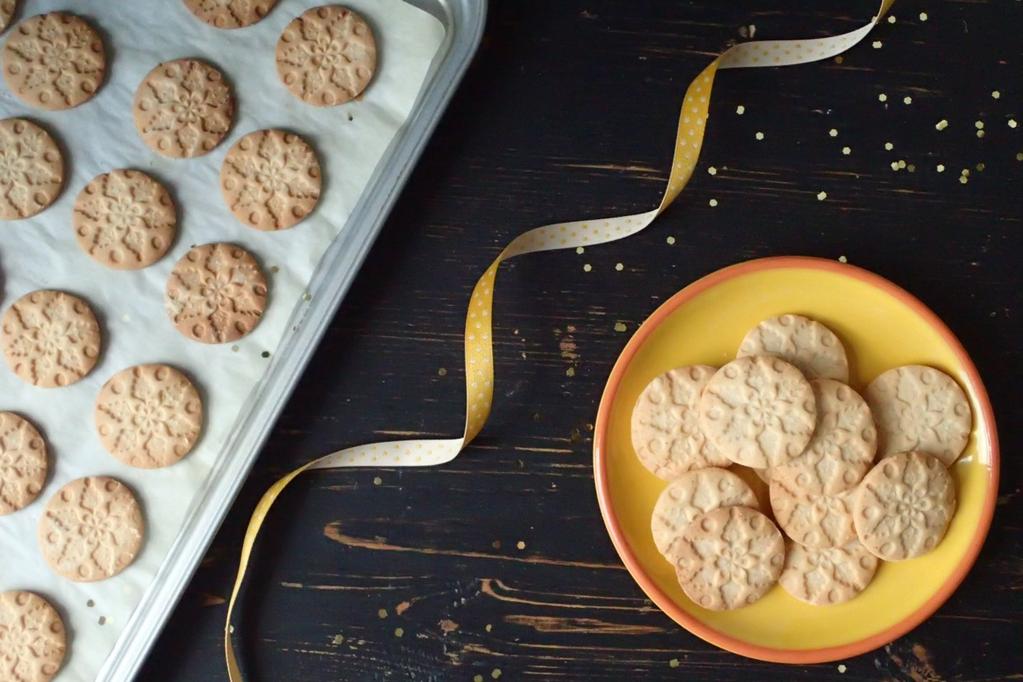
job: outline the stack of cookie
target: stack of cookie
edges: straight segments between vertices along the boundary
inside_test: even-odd
[[[741,342],[737,359],[718,369],[701,365],[673,369],[653,379],[640,395],[632,415],[632,441],[638,459],[655,475],[669,482],[654,506],[651,525],[655,546],[674,567],[683,591],[696,603],[711,610],[735,609],[757,601],[777,582],[795,598],[817,605],[837,604],[853,598],[870,584],[880,560],[908,560],[934,549],[944,536],[956,506],[954,483],[947,469],[965,449],[972,426],[972,414],[965,394],[952,378],[935,369],[917,365],[894,368],[878,376],[861,395],[849,385],[849,365],[844,346],[833,332],[815,320],[787,313],[761,322]],[[769,485],[770,509],[760,509],[746,468]]]

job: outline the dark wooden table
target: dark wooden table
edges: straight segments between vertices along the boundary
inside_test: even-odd
[[[434,469],[360,470],[310,475],[285,493],[266,525],[239,617],[241,652],[251,681],[412,679],[445,680],[552,678],[578,680],[671,679],[1019,679],[1023,671],[1023,542],[1021,353],[1023,144],[1023,6],[1018,2],[900,2],[890,23],[838,62],[722,74],[717,81],[700,169],[676,205],[646,231],[620,244],[516,259],[501,270],[496,303],[496,409],[482,436],[452,464]],[[788,668],[749,660],[715,649],[676,626],[646,599],[617,559],[599,516],[592,482],[590,429],[609,368],[632,331],[664,299],[700,275],[746,258],[778,254],[841,256],[890,278],[923,298],[959,334],[987,381],[1002,429],[1002,486],[994,526],[977,564],[954,596],[926,623],[886,648],[837,664]],[[655,206],[664,185],[681,93],[694,74],[752,23],[757,39],[823,36],[857,28],[876,10],[870,0],[695,2],[494,0],[480,53],[229,516],[139,679],[223,680],[221,629],[245,521],[262,491],[285,471],[331,449],[384,437],[457,436],[463,423],[462,331],[464,307],[475,279],[508,240],[531,226],[555,220],[641,211]]]

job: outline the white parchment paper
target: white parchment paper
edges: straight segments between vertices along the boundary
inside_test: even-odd
[[[286,24],[303,11],[326,0],[282,0],[263,21],[244,29],[222,32],[193,18],[180,0],[26,0],[17,18],[64,9],[87,17],[101,32],[108,50],[108,76],[97,97],[74,109],[48,113],[28,108],[0,85],[0,117],[21,116],[40,122],[62,143],[67,171],[64,189],[56,203],[32,219],[0,223],[0,301],[3,307],[38,287],[67,290],[90,301],[105,332],[100,362],[87,378],[67,388],[43,389],[24,384],[0,361],[0,409],[20,412],[38,426],[49,444],[51,474],[39,499],[25,509],[0,518],[0,590],[25,589],[41,593],[58,605],[68,627],[70,648],[59,680],[93,680],[180,530],[194,494],[218,458],[232,455],[221,450],[246,398],[269,364],[261,354],[275,350],[324,250],[342,228],[380,158],[408,116],[445,34],[440,21],[401,0],[344,0],[374,27],[379,53],[378,72],[361,100],[332,108],[312,108],[293,97],[278,80],[274,60],[274,45]],[[197,448],[182,461],[163,470],[140,470],[123,465],[103,450],[92,422],[93,405],[102,383],[118,370],[146,362],[169,363],[186,371],[200,388],[206,407],[206,427]],[[135,563],[116,577],[97,583],[74,583],[53,575],[37,550],[36,527],[46,501],[66,482],[85,475],[111,475],[131,485],[142,503],[148,527],[144,547]],[[71,230],[71,209],[78,191],[97,174],[123,167],[145,170],[170,188],[179,212],[178,238],[170,252],[158,263],[137,272],[106,270],[78,248]],[[190,341],[176,332],[163,310],[164,285],[174,264],[191,246],[214,241],[234,242],[256,254],[270,280],[270,302],[264,318],[253,333],[235,344],[205,345]],[[299,132],[318,151],[325,179],[321,201],[313,214],[295,228],[275,233],[258,233],[235,220],[221,199],[218,180],[221,161],[230,145],[246,133],[271,126]],[[208,155],[190,160],[166,159],[146,148],[132,123],[131,101],[138,84],[157,63],[181,57],[202,57],[224,71],[238,101],[235,122],[228,138]]]

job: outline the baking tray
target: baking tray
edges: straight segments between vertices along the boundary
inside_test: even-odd
[[[350,286],[481,41],[487,6],[486,0],[406,0],[439,19],[445,27],[445,38],[434,59],[410,116],[385,153],[345,225],[321,259],[307,288],[310,295],[294,309],[289,324],[268,368],[248,398],[223,450],[233,456],[220,458],[195,497],[185,521],[156,576],[135,608],[96,680],[118,682],[134,677],[184,590],[242,486],[276,420]]]

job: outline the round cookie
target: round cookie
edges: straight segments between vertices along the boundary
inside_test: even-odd
[[[72,224],[79,247],[98,262],[113,269],[138,269],[148,266],[160,259],[171,246],[176,230],[176,209],[167,190],[149,175],[136,170],[122,169],[98,175],[84,187],[75,200],[72,217]]]
[[[246,135],[233,145],[224,159],[220,176],[222,193],[226,204],[239,221],[257,230],[272,231],[293,227],[311,212],[319,199],[321,188],[320,164],[311,146],[299,136],[279,130],[259,130]]]
[[[276,4],[277,0],[184,0],[184,4],[190,12],[205,23],[220,29],[233,29],[249,26],[261,20]]]
[[[787,547],[784,568],[778,581],[788,593],[799,600],[815,605],[833,605],[848,601],[864,590],[872,580],[880,561],[855,539],[840,547],[824,548],[808,548],[796,543],[790,543]]]
[[[0,220],[17,220],[35,215],[53,203],[59,194],[64,180],[64,167],[62,154],[54,139],[41,127],[27,120],[18,118],[0,119]]]
[[[668,557],[676,570],[676,575],[685,594],[698,605],[711,610],[729,610],[751,604],[758,600],[776,583],[784,564],[785,546],[781,533],[768,517],[753,509],[733,506],[719,508],[696,517],[669,548]]]
[[[807,547],[822,548],[841,546],[856,538],[852,515],[853,511],[852,491],[833,494],[824,493],[813,472],[796,467],[784,466],[771,470],[770,493],[771,506],[778,524],[792,540]]]
[[[631,440],[638,459],[651,472],[662,479],[670,480],[687,471],[712,466],[728,466],[731,462],[714,448],[701,429],[698,418],[698,406],[701,393],[715,371],[711,366],[695,365],[670,370],[656,377],[645,387],[633,409],[631,420]]]
[[[896,561],[918,557],[934,549],[944,536],[956,507],[955,483],[942,462],[935,457],[921,452],[906,452],[883,458],[865,477],[855,492],[853,515],[856,533],[861,543],[872,553],[882,559]]]
[[[348,8],[338,5],[328,5],[310,9],[289,23],[281,35],[276,48],[276,63],[279,77],[291,93],[306,103],[318,106],[331,106],[343,104],[359,96],[373,77],[376,68],[377,54],[373,31],[363,18]]]
[[[872,411],[878,430],[878,451],[881,458],[898,452],[921,451],[937,457],[948,467],[955,462],[966,446],[972,426],[972,414],[967,397],[957,382],[946,374],[930,367],[915,365],[908,365],[886,371],[873,380],[865,390],[865,397]]]
[[[55,677],[62,665],[67,651],[67,635],[64,624],[57,610],[43,597],[29,591],[7,591],[0,594],[0,677],[11,682],[47,682]]]
[[[157,468],[174,464],[190,452],[199,437],[203,419],[202,401],[197,390],[187,377],[179,371],[166,365],[146,364],[125,369],[111,377],[103,386],[97,399],[94,416],[97,430],[104,448],[115,457],[128,465],[143,468]]]
[[[0,0],[0,33],[6,30],[12,19],[17,8],[17,0]]]
[[[147,146],[162,155],[174,158],[189,158],[206,154],[219,144],[231,128],[234,112],[234,100],[231,90],[220,71],[202,61],[187,58],[162,63],[149,72],[136,91],[133,106],[133,113],[136,129]]]
[[[141,547],[144,533],[144,523],[140,507],[133,493],[122,483],[112,478],[98,476],[76,479],[63,487],[49,500],[39,524],[38,534],[42,555],[55,573],[76,582],[91,582],[105,579],[118,574],[134,561]]]
[[[257,262],[249,252],[235,245],[223,243],[214,243],[194,247],[179,260],[172,271],[166,287],[167,311],[176,328],[185,336],[204,343],[223,343],[236,340],[246,335],[259,323],[266,306],[268,289],[265,277]]]
[[[814,431],[816,415],[815,401],[811,386],[795,366],[777,358],[762,356],[740,357],[721,368],[707,383],[699,403],[700,426],[717,450],[734,462],[755,468],[779,466],[802,453]]]
[[[38,290],[23,296],[11,305],[0,320],[0,340],[7,363],[13,372],[26,383],[42,387],[57,387],[73,384],[88,374],[96,364],[101,346],[101,332],[93,311],[85,301],[68,293],[52,290]]]
[[[99,35],[87,21],[70,13],[53,12],[31,17],[18,24],[3,49],[3,75],[10,91],[27,104],[46,110],[62,110],[77,106],[92,98],[102,84],[106,67],[104,45]]]
[[[27,420],[13,412],[0,412],[0,516],[22,509],[33,501],[39,494],[45,482],[48,470],[47,451],[45,442],[36,428]]]
[[[848,360],[843,345],[833,332],[818,322],[800,315],[786,314],[762,321],[746,334],[740,345],[738,357],[761,355],[778,357],[796,366],[808,379],[827,378],[847,383],[849,378]]]
[[[732,506],[757,507],[758,503],[756,496],[748,484],[735,474],[725,469],[710,467],[684,473],[672,482],[663,490],[655,504],[651,520],[651,529],[655,545],[662,554],[666,555],[672,543],[695,517],[717,508]]]

